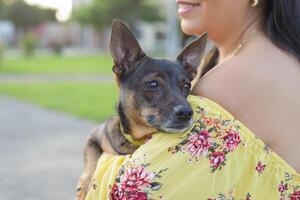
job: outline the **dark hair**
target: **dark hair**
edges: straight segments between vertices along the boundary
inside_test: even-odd
[[[282,49],[290,52],[297,57],[300,62],[300,0],[266,0],[266,13],[265,17],[264,28],[270,40],[277,46]]]
[[[264,26],[264,30],[271,41],[278,47],[291,53],[300,61],[300,0],[266,0],[265,9]],[[217,64],[218,57],[219,55],[218,50],[215,48],[209,52],[204,61],[202,67],[202,72],[200,76],[202,76]]]

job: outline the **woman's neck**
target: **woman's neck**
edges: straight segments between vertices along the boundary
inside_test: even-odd
[[[257,18],[253,18],[253,20],[249,20],[247,24],[246,22],[244,27],[240,27],[236,29],[230,30],[225,34],[219,38],[214,39],[213,37],[212,39],[219,51],[219,58],[218,63],[221,63],[240,52],[252,38],[253,36],[262,31],[260,20]]]

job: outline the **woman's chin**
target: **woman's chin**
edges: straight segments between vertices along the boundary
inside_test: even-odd
[[[192,20],[188,20],[182,19],[181,22],[181,28],[184,33],[188,35],[200,35],[205,32],[201,25],[202,24],[198,22],[198,23]]]

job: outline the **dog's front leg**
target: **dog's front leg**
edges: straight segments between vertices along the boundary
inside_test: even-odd
[[[77,186],[77,195],[76,199],[79,200],[84,200],[87,194],[90,182],[97,165],[98,160],[101,155],[103,151],[101,147],[101,134],[102,136],[101,126],[93,129],[90,134],[84,148],[84,156],[83,154],[84,162],[84,169]]]

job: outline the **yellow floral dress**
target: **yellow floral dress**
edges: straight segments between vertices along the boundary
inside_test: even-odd
[[[87,200],[202,200],[300,200],[300,175],[278,155],[274,152],[259,139],[246,127],[218,104],[206,98],[190,96],[189,100],[194,110],[194,123],[192,128],[184,134],[175,134],[159,133],[155,134],[146,143],[139,147],[133,155],[123,156],[116,156],[103,154],[99,160],[97,169],[91,182]]]

